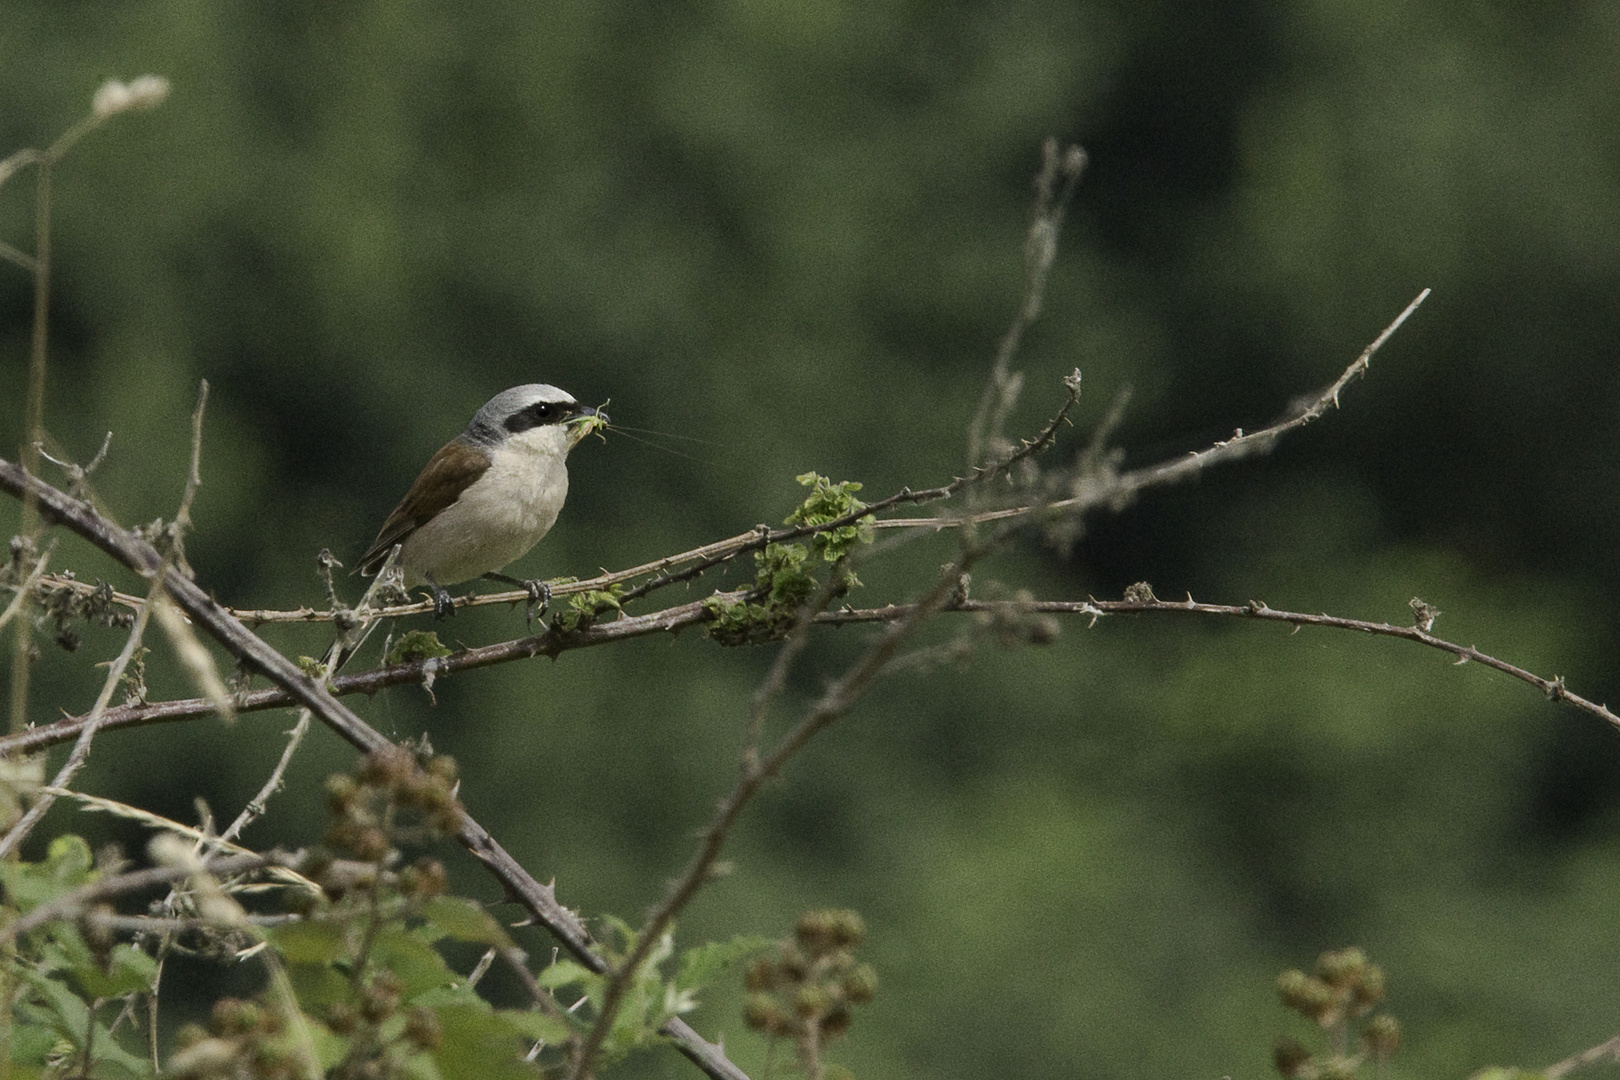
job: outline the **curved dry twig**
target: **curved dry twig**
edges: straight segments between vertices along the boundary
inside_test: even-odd
[[[1544,677],[1477,649],[1441,638],[1417,626],[1274,609],[1259,600],[1238,606],[1195,602],[1189,597],[1186,601],[1164,601],[1156,598],[1103,601],[1091,599],[1080,601],[1032,600],[1002,601],[961,601],[946,610],[969,613],[1064,614],[1089,617],[1094,625],[1100,616],[1118,614],[1184,614],[1251,619],[1289,624],[1296,628],[1307,626],[1346,630],[1407,640],[1451,654],[1459,664],[1474,661],[1534,687],[1554,702],[1564,702],[1620,729],[1620,715],[1568,689],[1561,676]],[[831,625],[846,625],[862,623],[889,623],[907,616],[911,605],[893,605],[867,609],[848,608],[819,616],[816,622]]]

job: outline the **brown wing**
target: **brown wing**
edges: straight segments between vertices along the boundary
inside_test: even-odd
[[[457,500],[462,492],[482,475],[490,466],[488,454],[456,439],[441,448],[422,471],[405,497],[389,516],[376,538],[359,560],[360,572],[368,575],[376,572],[392,547],[403,541],[420,526]]]

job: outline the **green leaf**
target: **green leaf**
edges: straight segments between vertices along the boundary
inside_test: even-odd
[[[267,928],[266,935],[289,964],[317,964],[332,963],[349,955],[346,926],[341,922],[325,920],[301,920]]]
[[[286,964],[286,973],[301,1008],[318,1015],[336,1002],[349,1000],[352,995],[352,987],[347,977],[329,963],[290,963]]]
[[[488,1004],[478,996],[475,989],[463,982],[455,985],[438,987],[427,990],[411,998],[411,1004],[435,1009],[446,1006],[472,1006],[479,1005],[488,1008]]]
[[[555,962],[537,974],[537,982],[544,988],[555,989],[578,983],[590,989],[599,986],[603,977],[574,961],[563,959]]]
[[[706,943],[684,951],[681,955],[678,973],[675,979],[675,986],[682,990],[694,990],[707,986],[727,968],[739,960],[765,950],[777,944],[774,940],[757,935],[740,935],[727,941]]]
[[[551,1045],[562,1044],[576,1032],[563,1020],[534,1010],[497,1010],[496,1015],[512,1027],[515,1032],[531,1042],[543,1041]]]
[[[18,966],[12,970],[34,993],[26,1003],[19,1003],[19,1010],[35,1018],[40,1026],[48,1025],[59,1039],[68,1041],[77,1050],[82,1050],[91,1019],[89,1005],[59,981],[30,968]],[[151,1075],[150,1066],[143,1056],[131,1053],[117,1043],[104,1024],[95,1023],[93,1076],[137,1080]],[[40,1041],[36,1030],[34,1042]]]
[[[412,630],[402,635],[394,644],[385,658],[385,663],[392,665],[447,656],[451,654],[451,650],[442,643],[435,632],[424,630]]]
[[[35,863],[0,863],[0,882],[4,883],[13,903],[24,913],[86,884],[94,878],[92,853],[87,842],[75,835],[64,835],[51,840],[45,861]]]
[[[86,1003],[61,982],[37,971],[24,967],[16,967],[15,972],[36,994],[35,1002],[40,1006],[45,1017],[57,1033],[74,1041],[75,1045],[79,1045],[87,1028],[89,1013]]]
[[[157,973],[156,961],[145,953],[125,943],[119,943],[112,949],[105,969],[92,958],[86,963],[73,968],[74,977],[88,998],[110,1000],[150,988]]]
[[[440,896],[429,901],[421,907],[421,914],[451,937],[463,941],[505,947],[510,946],[511,940],[503,927],[480,905],[462,897]]]
[[[393,972],[404,984],[404,995],[407,1001],[428,990],[453,984],[460,979],[448,966],[441,955],[431,946],[397,924],[390,924],[376,934],[371,953],[372,962]]]
[[[530,1080],[541,1075],[539,1067],[522,1060],[528,1049],[515,1026],[486,1006],[463,1005],[438,1007],[433,1009],[441,1024],[442,1042],[430,1055],[444,1080]]]
[[[10,1039],[10,1050],[13,1066],[19,1063],[43,1066],[47,1056],[61,1039],[51,1024],[39,1022],[30,1022],[23,1018],[23,1010],[19,1010],[18,1015],[13,1021]]]
[[[89,844],[82,838],[75,835],[68,834],[54,838],[49,845],[45,866],[57,880],[74,887],[84,884],[92,877],[93,857]]]

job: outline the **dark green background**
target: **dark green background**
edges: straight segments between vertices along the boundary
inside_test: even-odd
[[[1111,597],[1144,578],[1161,594],[1404,621],[1413,594],[1444,609],[1437,630],[1605,699],[1620,698],[1616,321],[1620,321],[1620,8],[1597,2],[1140,3],[745,0],[700,3],[8,2],[0,14],[0,151],[46,143],[83,113],[101,80],[156,71],[174,82],[169,103],[94,132],[59,169],[48,427],[81,460],[116,431],[97,489],[124,523],[173,513],[197,380],[213,383],[191,560],[220,600],[247,608],[321,603],[313,556],[324,545],[352,561],[427,456],[496,391],[523,381],[553,381],[630,425],[702,439],[671,456],[619,436],[580,447],[563,522],[520,570],[556,576],[631,565],[779,519],[798,501],[797,472],[863,480],[869,494],[940,482],[962,467],[965,428],[1020,288],[1020,249],[1040,140],[1058,134],[1092,155],[1039,323],[1018,363],[1029,383],[1015,426],[1032,431],[1061,401],[1061,374],[1080,366],[1087,390],[1062,465],[1123,385],[1136,391],[1120,440],[1140,464],[1271,421],[1295,395],[1325,386],[1422,286],[1436,292],[1327,420],[1254,460],[1097,520],[1068,558],[1031,540],[979,571],[975,587]],[[1494,1062],[1542,1066],[1615,1033],[1620,753],[1614,733],[1499,676],[1394,642],[1259,626],[1111,618],[1042,649],[983,648],[970,663],[897,676],[817,741],[753,810],[728,852],[736,867],[687,914],[681,940],[780,931],[806,906],[855,906],[866,915],[883,990],[834,1055],[863,1076],[1262,1077],[1273,1033],[1295,1028],[1273,999],[1274,973],[1355,941],[1385,965],[1409,1041],[1396,1075],[1461,1076]],[[462,761],[467,805],[570,906],[637,919],[690,854],[693,833],[732,778],[747,697],[772,653],[721,649],[692,634],[468,675],[355,703],[386,732],[430,736]],[[85,785],[193,821],[196,794],[229,817],[272,767],[283,717],[103,736]],[[20,432],[31,283],[0,264],[0,445],[11,456]],[[320,828],[319,781],[350,754],[322,732],[252,842],[303,843]],[[40,664],[35,719],[87,708],[116,638],[93,634],[84,649]],[[818,638],[775,719],[782,724],[869,638],[851,629]],[[950,553],[942,538],[866,568],[867,599],[904,598]],[[722,994],[694,1020],[753,1069],[762,1054]],[[0,240],[31,248],[31,173],[0,189]],[[446,638],[484,644],[519,632],[520,614],[488,609],[459,616]],[[133,585],[104,560],[67,541],[54,564]],[[55,828],[140,838],[60,810]],[[320,634],[269,633],[286,650],[318,653]],[[647,1075],[692,1075],[673,1055],[642,1060]],[[660,597],[673,603],[737,580],[735,573]],[[463,867],[462,887],[494,900],[488,881]]]

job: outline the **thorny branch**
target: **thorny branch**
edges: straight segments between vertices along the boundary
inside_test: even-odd
[[[1620,715],[1568,689],[1560,677],[1546,678],[1470,646],[1450,641],[1409,625],[1276,609],[1260,604],[1231,605],[1152,600],[1087,600],[952,601],[941,608],[942,613],[1074,615],[1091,619],[1114,614],[1174,614],[1245,618],[1399,638],[1447,652],[1462,662],[1475,662],[1530,685],[1547,696],[1620,728]],[[567,651],[662,633],[673,634],[702,624],[708,617],[700,601],[641,616],[630,616],[570,633],[557,631],[464,650],[442,658],[397,664],[335,678],[328,684],[334,696],[369,695],[389,686],[421,684],[429,675],[437,677],[532,657],[556,657]],[[198,718],[213,714],[214,704],[204,697],[108,708],[101,723],[101,731]],[[74,740],[88,718],[80,715],[0,739],[0,756],[20,755]],[[847,608],[816,614],[813,623],[828,626],[892,623],[907,615],[912,605],[900,604],[871,608]],[[237,696],[238,712],[247,713],[289,707],[295,700],[286,690],[271,687]],[[743,592],[720,595],[736,600]]]
[[[12,462],[0,458],[0,488],[17,499],[34,498],[44,519],[68,528],[155,584],[161,576],[161,587],[191,621],[247,668],[262,673],[359,750],[369,752],[393,745],[336,699],[326,687],[309,678],[289,659],[259,638],[184,575],[164,572],[165,560],[143,537],[114,525],[89,505],[32,476]],[[607,967],[580,918],[557,901],[553,887],[539,883],[471,816],[462,811],[457,839],[494,874],[515,901],[528,909],[578,961],[596,972]],[[662,1030],[680,1051],[711,1077],[727,1080],[746,1078],[717,1046],[704,1040],[678,1017],[667,1022]]]

